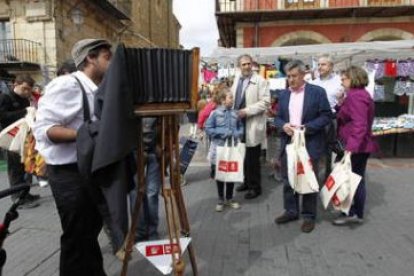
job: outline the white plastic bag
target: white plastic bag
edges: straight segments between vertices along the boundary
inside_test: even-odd
[[[336,164],[333,170],[326,181],[324,186],[321,190],[320,196],[325,210],[331,201],[334,208],[335,209],[347,214],[348,214],[351,206],[354,195],[362,177],[352,172],[351,156],[351,152],[346,152],[342,160]]]
[[[240,142],[235,145],[233,138],[230,143],[225,142],[224,146],[217,146],[216,157],[216,164],[215,179],[219,181],[226,182],[244,182],[244,170],[245,144]]]
[[[297,150],[299,137],[296,131],[294,133],[291,139],[291,143],[287,145],[286,146],[287,163],[288,177],[289,183],[292,189],[294,190],[297,185],[298,181],[297,172],[297,165],[298,159]]]
[[[326,180],[325,183],[320,192],[320,196],[322,201],[322,203],[325,209],[327,208],[331,200],[334,195],[342,185],[344,183],[348,181],[348,173],[351,168],[350,158],[348,152],[340,161],[335,164],[333,169],[331,173]]]
[[[10,150],[10,147],[13,141],[19,132],[21,128],[22,125],[27,125],[25,118],[23,118],[11,124],[0,132],[0,147],[7,150]],[[13,145],[14,149],[17,146]]]
[[[294,191],[298,193],[303,194],[314,193],[319,191],[319,187],[317,179],[312,167],[312,163],[308,153],[306,149],[306,143],[305,139],[304,130],[295,130],[292,139],[291,143],[286,146],[288,174],[289,183]]]
[[[20,154],[18,155],[23,156],[24,145],[29,129],[30,129],[26,121],[25,119],[25,121],[21,123],[18,127],[19,127],[19,129],[14,138],[11,142],[8,150]]]
[[[310,193],[319,191],[319,186],[317,178],[313,169],[311,158],[310,158],[306,148],[305,131],[300,129],[299,133],[300,137],[300,141],[298,150],[298,154],[300,163],[298,163],[298,166],[302,165],[303,167],[303,176],[301,175],[299,176],[305,178],[305,182],[307,185],[303,188],[310,188],[309,194]]]

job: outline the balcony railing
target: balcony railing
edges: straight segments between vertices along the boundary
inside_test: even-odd
[[[325,8],[323,9],[336,8],[380,7],[409,6],[414,6],[414,2],[411,0],[216,0],[216,13],[223,13],[247,12],[258,11],[267,11],[299,9],[302,10]]]
[[[39,50],[41,44],[36,42],[24,39],[7,39],[5,40],[0,40],[0,64],[25,63],[35,64],[39,64],[38,50]]]
[[[110,3],[120,11],[124,14],[128,16],[129,18],[131,15],[131,7],[132,1],[130,0],[108,0],[109,4]]]

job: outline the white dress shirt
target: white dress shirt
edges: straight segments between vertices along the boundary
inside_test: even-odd
[[[76,142],[66,143],[54,143],[47,137],[47,131],[54,126],[62,126],[76,130],[84,123],[82,93],[79,85],[74,76],[78,78],[82,84],[86,92],[89,104],[91,115],[93,117],[94,110],[93,106],[94,97],[97,87],[95,83],[80,70],[69,75],[61,76],[51,81],[45,88],[45,94],[39,99],[38,110],[36,116],[36,120],[33,131],[36,141],[36,148],[44,158],[47,164],[58,165],[77,163]]]
[[[343,90],[340,77],[339,75],[333,73],[328,76],[328,77],[324,79],[318,78],[310,82],[312,84],[317,85],[325,89],[330,106],[333,113],[336,113],[335,106],[337,103],[336,94],[342,90]]]

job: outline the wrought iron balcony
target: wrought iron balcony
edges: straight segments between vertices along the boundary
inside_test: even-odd
[[[131,6],[132,0],[89,0],[89,1],[94,3],[107,12],[117,18],[122,20],[126,20],[130,19],[131,13]]]
[[[250,12],[259,11],[266,12],[275,11],[292,10],[327,9],[350,8],[368,8],[383,7],[414,6],[413,2],[409,0],[216,0],[216,13],[223,13]]]
[[[222,45],[226,47],[236,47],[236,36],[235,27],[236,23],[248,23],[267,22],[298,19],[303,20],[342,18],[362,18],[383,17],[414,16],[414,1],[410,0],[216,0],[216,14],[218,27]]]
[[[128,0],[108,0],[108,2],[109,2],[124,14],[128,16],[129,18],[131,15],[131,7],[132,1]]]
[[[38,53],[41,45],[40,43],[24,39],[7,39],[5,40],[0,40],[0,66],[4,68],[23,69],[35,69],[40,67]]]

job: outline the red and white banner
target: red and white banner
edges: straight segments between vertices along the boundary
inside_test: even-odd
[[[156,267],[159,271],[165,275],[167,275],[171,273],[173,269],[173,263],[172,254],[175,254],[177,259],[185,251],[191,241],[191,238],[180,238],[179,244],[180,242],[180,247],[179,247],[177,243],[171,244],[169,239],[162,240],[150,241],[137,243],[135,246],[138,251]],[[181,246],[182,252],[178,252]]]

